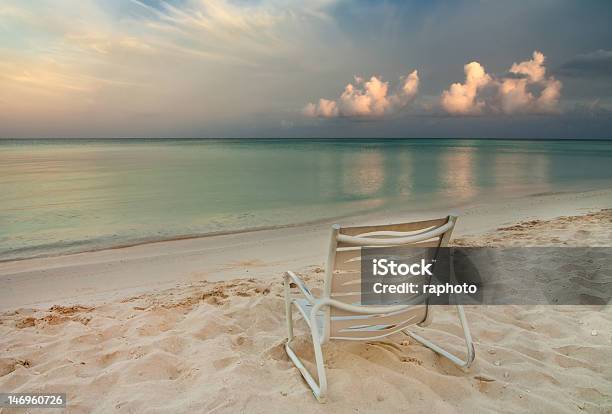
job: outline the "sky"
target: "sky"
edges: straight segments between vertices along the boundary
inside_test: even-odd
[[[192,0],[3,0],[0,4],[0,138],[49,137],[429,137],[508,138],[612,138],[612,8],[612,1],[490,1]]]

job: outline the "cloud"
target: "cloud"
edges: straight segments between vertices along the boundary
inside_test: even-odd
[[[419,82],[418,71],[414,70],[405,77],[400,78],[400,87],[393,93],[389,94],[389,83],[376,76],[372,76],[367,82],[356,76],[354,80],[355,84],[349,83],[346,87],[337,101],[320,98],[317,104],[311,103],[307,104],[303,111],[304,115],[311,117],[333,118],[338,116],[349,117],[364,117],[377,118],[393,113],[409,104],[415,97],[418,92]]]
[[[464,68],[466,79],[464,83],[453,83],[450,88],[442,93],[441,100],[441,105],[444,110],[451,114],[480,114],[485,104],[483,101],[476,100],[477,92],[491,82],[491,77],[485,71],[484,67],[479,63],[474,61],[465,65]]]
[[[612,51],[600,50],[578,55],[568,61],[561,66],[558,73],[564,76],[573,77],[612,77]]]
[[[285,85],[306,85],[304,73],[312,77],[314,62],[321,68],[343,45],[327,10],[334,5],[325,0],[315,2],[263,0],[255,2],[237,2],[232,0],[126,1],[80,0],[42,0],[33,4],[16,0],[4,0],[0,5],[0,56],[0,136],[107,136],[138,136],[192,134],[212,130],[213,125],[232,125],[263,113],[282,117],[293,91]],[[143,113],[162,115],[150,118],[146,123],[136,122]]]
[[[507,114],[530,113],[542,114],[555,113],[559,111],[558,106],[562,85],[562,83],[551,76],[546,78],[545,57],[540,51],[534,51],[531,60],[520,62],[522,63],[514,63],[510,69],[510,73],[525,76],[521,78],[514,78],[508,77],[499,81],[499,96],[501,112]],[[530,90],[530,86],[539,86],[541,89],[540,95],[536,98]]]
[[[517,63],[513,63],[506,75],[499,77],[494,77],[486,73],[480,63],[472,62],[464,66],[466,77],[465,83],[455,83],[442,93],[440,100],[441,107],[448,113],[454,115],[478,115],[486,113],[514,115],[515,114],[549,114],[559,112],[558,104],[561,95],[562,83],[552,76],[546,76],[545,57],[540,51],[533,51],[532,59]],[[482,93],[487,86],[496,89],[496,93],[488,95]]]
[[[544,66],[545,57],[542,53],[538,51],[534,51],[531,60],[520,62],[522,63],[513,63],[510,69],[510,73],[521,75],[525,75],[530,81],[535,82],[539,82],[544,78],[546,70]]]
[[[408,75],[400,79],[402,85],[399,93],[395,94],[390,97],[392,104],[397,106],[402,107],[406,105],[413,100],[418,92],[419,82],[418,72],[419,71],[415,70]]]
[[[338,116],[339,111],[336,102],[325,99],[320,99],[318,104],[308,103],[305,108],[303,112],[305,116],[312,117],[319,117],[330,118]]]

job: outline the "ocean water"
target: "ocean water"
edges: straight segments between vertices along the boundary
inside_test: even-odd
[[[304,223],[384,209],[410,211],[458,206],[483,196],[560,191],[565,189],[609,187],[612,182],[612,141],[586,141],[440,140],[436,139],[372,140],[168,140],[0,140],[0,260],[5,260],[74,252],[160,240],[247,229]]]

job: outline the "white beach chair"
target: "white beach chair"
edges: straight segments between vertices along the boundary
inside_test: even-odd
[[[376,226],[348,227],[332,226],[328,260],[326,266],[323,295],[318,298],[314,296],[299,277],[289,270],[284,275],[284,286],[288,337],[285,347],[287,354],[301,373],[319,402],[324,402],[327,391],[327,382],[321,345],[332,339],[353,340],[372,340],[384,337],[401,331],[461,367],[468,368],[475,358],[475,352],[463,307],[457,304],[458,317],[463,329],[467,350],[466,360],[461,359],[438,345],[408,330],[411,325],[427,326],[431,322],[432,310],[428,301],[420,305],[365,306],[360,304],[361,258],[361,247],[387,246],[438,247],[447,246],[456,221],[457,216],[449,216],[444,218],[417,222]],[[305,320],[311,332],[318,379],[318,383],[306,368],[291,346],[294,337],[292,311],[294,305]],[[295,283],[301,294],[300,298],[291,296],[290,283]]]

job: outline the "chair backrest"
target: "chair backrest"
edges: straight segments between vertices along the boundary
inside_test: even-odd
[[[333,307],[327,310],[323,335],[323,340],[334,339],[349,339],[356,340],[377,338],[386,336],[405,328],[410,325],[424,322],[428,316],[428,305],[408,305],[399,310],[395,307],[394,312],[368,313],[367,306],[361,305],[361,247],[394,247],[399,246],[422,247],[441,247],[446,246],[451,236],[457,217],[451,215],[443,218],[409,223],[353,227],[341,227],[334,224],[332,231],[324,285],[324,295],[350,305],[359,306],[360,312],[354,312]]]

